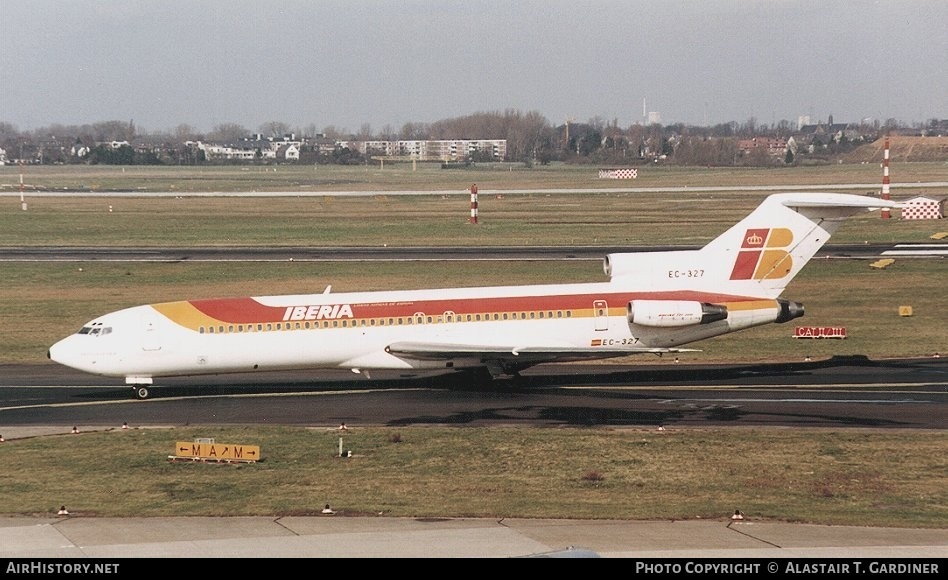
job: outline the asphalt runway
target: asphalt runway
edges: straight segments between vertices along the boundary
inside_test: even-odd
[[[678,365],[671,361],[652,365],[556,364],[540,365],[526,371],[520,380],[483,381],[456,374],[403,377],[393,373],[376,373],[371,379],[342,370],[305,373],[267,373],[158,380],[149,399],[140,402],[122,381],[83,374],[55,365],[0,365],[0,433],[10,437],[16,428],[39,426],[117,427],[126,422],[133,425],[232,424],[336,425],[340,423],[404,426],[414,425],[659,426],[767,426],[941,429],[948,427],[948,357],[873,361],[862,357],[840,357],[827,360],[795,363],[738,365]]]

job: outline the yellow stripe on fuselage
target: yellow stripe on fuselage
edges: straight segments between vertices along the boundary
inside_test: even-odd
[[[151,307],[175,323],[195,331],[202,326],[208,326],[221,324],[223,322],[208,316],[193,306],[190,302],[183,301],[150,305]]]
[[[752,300],[736,302],[723,302],[722,304],[730,311],[736,311],[759,310],[770,309],[779,307],[778,303],[774,300],[764,299],[766,300]]]

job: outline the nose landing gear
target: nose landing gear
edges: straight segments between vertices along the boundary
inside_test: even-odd
[[[148,376],[126,376],[126,384],[130,385],[134,392],[136,397],[141,400],[147,399],[150,395],[150,387],[152,384],[152,377]]]

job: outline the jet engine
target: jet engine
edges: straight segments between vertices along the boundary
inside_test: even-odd
[[[710,323],[726,319],[729,314],[725,306],[694,301],[650,300],[631,300],[627,306],[627,317],[630,324],[652,327],[679,327]]]

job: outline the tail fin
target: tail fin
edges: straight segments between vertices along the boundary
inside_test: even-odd
[[[845,218],[861,212],[898,206],[895,202],[864,196],[830,193],[785,193],[770,195],[749,215],[700,250],[641,254],[612,254],[606,258],[606,271],[615,283],[620,283],[625,276],[634,275],[638,284],[647,280],[649,288],[655,290],[695,290],[764,298],[777,298],[801,269],[829,239]]]

